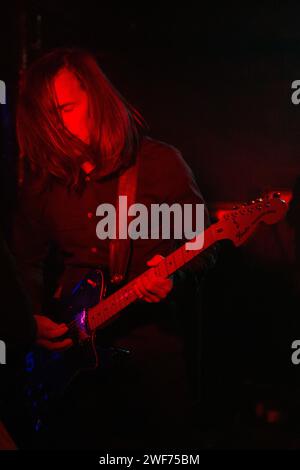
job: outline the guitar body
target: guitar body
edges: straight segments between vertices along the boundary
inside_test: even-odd
[[[82,370],[96,369],[99,364],[99,356],[103,357],[103,362],[105,363],[106,350],[96,346],[96,333],[90,331],[87,322],[87,312],[90,307],[100,303],[106,291],[106,287],[104,274],[100,269],[90,272],[73,290],[71,297],[63,301],[60,307],[63,311],[63,318],[69,318],[69,332],[74,344],[71,348],[60,352],[52,351],[36,346],[25,356],[15,370],[12,378],[15,388],[12,394],[19,401],[18,406],[22,406],[31,423],[30,427],[38,432],[44,425],[51,407],[60,397],[78,373]]]

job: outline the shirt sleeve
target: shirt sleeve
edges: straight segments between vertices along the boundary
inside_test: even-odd
[[[204,229],[207,229],[211,224],[209,213],[205,202],[196,182],[192,171],[178,150],[171,146],[167,146],[165,150],[166,155],[165,176],[165,184],[161,183],[165,189],[165,199],[168,204],[178,203],[183,207],[184,204],[191,204],[193,209],[193,217],[195,221],[196,204],[204,204]],[[180,270],[184,272],[195,272],[201,275],[214,266],[216,262],[218,249],[217,245],[212,245],[195,257]],[[185,238],[183,238],[184,242],[189,241]],[[178,245],[182,245],[182,240]]]

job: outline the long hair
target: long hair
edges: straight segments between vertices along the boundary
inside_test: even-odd
[[[21,81],[16,117],[16,126],[17,136],[21,157],[26,157],[32,172],[45,184],[50,175],[58,178],[71,187],[76,187],[81,173],[80,166],[84,161],[89,161],[96,165],[100,176],[107,176],[130,165],[136,154],[145,122],[139,113],[130,105],[126,101],[113,86],[98,65],[93,55],[81,49],[70,49],[60,48],[48,53],[37,60],[28,68]],[[74,73],[88,97],[89,112],[91,117],[91,143],[86,144],[69,132],[64,125],[57,107],[56,97],[54,87],[54,78],[63,67]]]

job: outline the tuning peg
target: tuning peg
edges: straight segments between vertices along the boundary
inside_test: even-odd
[[[277,192],[273,194],[273,198],[278,198],[276,199],[280,198],[281,194],[278,192]]]
[[[256,198],[256,202],[260,203],[264,201],[263,200],[262,198],[258,198],[257,200]]]

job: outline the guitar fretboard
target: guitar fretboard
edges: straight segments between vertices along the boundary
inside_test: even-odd
[[[163,259],[161,261],[156,267],[150,268],[142,274],[128,283],[106,299],[102,300],[98,305],[90,309],[88,313],[88,323],[91,330],[94,330],[103,325],[114,317],[122,310],[138,299],[135,289],[135,284],[141,280],[145,276],[149,276],[149,271],[154,269],[155,275],[166,278],[170,276],[215,242],[216,238],[215,234],[220,223],[216,223],[205,230],[204,242],[202,248],[190,250],[186,248],[187,243],[180,247]],[[195,241],[195,239],[188,242],[190,243]]]

